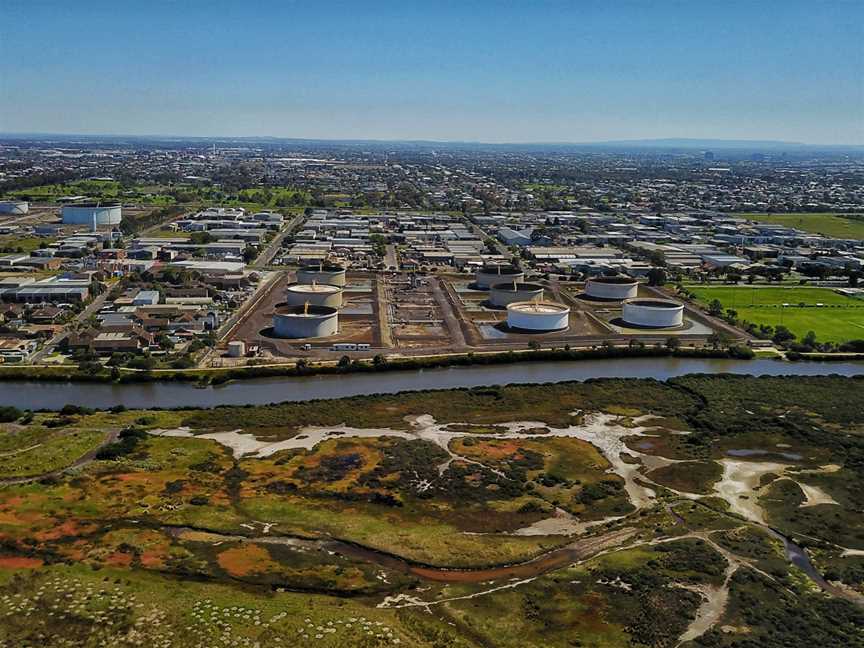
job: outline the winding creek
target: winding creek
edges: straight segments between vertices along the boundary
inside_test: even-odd
[[[130,408],[212,407],[219,405],[256,405],[287,401],[295,401],[433,389],[464,388],[497,384],[578,381],[594,378],[652,378],[661,380],[693,373],[728,373],[748,375],[864,375],[864,362],[788,362],[770,359],[747,360],[663,357],[659,358],[628,358],[570,361],[538,362],[415,370],[239,380],[222,385],[201,388],[192,383],[164,382],[123,384],[27,381],[0,381],[0,405],[12,405],[24,409],[59,409],[70,403],[106,409],[120,404]]]

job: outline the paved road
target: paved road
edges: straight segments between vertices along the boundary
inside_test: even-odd
[[[298,214],[285,226],[281,230],[268,245],[259,255],[255,261],[248,267],[260,269],[269,265],[277,254],[285,237],[291,233],[304,219],[304,214]]]
[[[395,244],[388,244],[386,247],[386,251],[384,259],[384,263],[388,270],[391,268],[399,268],[398,258]]]

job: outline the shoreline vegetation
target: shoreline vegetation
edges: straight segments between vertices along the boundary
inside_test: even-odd
[[[157,382],[197,382],[203,385],[220,385],[231,381],[258,378],[312,376],[357,373],[372,373],[467,366],[476,366],[533,362],[636,358],[646,357],[653,358],[702,358],[747,360],[757,356],[747,347],[731,347],[727,349],[670,347],[666,346],[639,346],[617,347],[609,345],[588,349],[536,349],[478,354],[474,353],[389,359],[379,356],[371,360],[356,359],[348,363],[310,364],[303,361],[274,365],[259,365],[219,369],[196,369],[126,370],[114,375],[108,367],[96,372],[83,370],[78,366],[38,366],[28,365],[0,366],[0,381],[37,381],[115,383],[119,384]],[[860,356],[846,353],[840,360],[850,360]],[[835,359],[836,354],[826,354],[818,359]],[[793,359],[811,359],[799,354]]]

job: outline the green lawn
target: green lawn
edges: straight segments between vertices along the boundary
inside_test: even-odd
[[[694,285],[688,287],[706,307],[713,299],[718,299],[725,309],[737,310],[739,318],[753,323],[774,326],[781,324],[801,338],[811,330],[815,332],[819,341],[841,342],[864,338],[864,300],[846,297],[826,288],[800,287],[791,288],[747,286],[708,286]],[[817,307],[816,303],[822,303],[823,307]]]
[[[7,252],[18,252],[19,250],[23,253],[30,253],[35,250],[40,248],[40,245],[44,243],[46,246],[56,239],[51,238],[32,236],[24,236],[22,237],[10,236],[8,237],[0,237],[0,251]]]
[[[826,213],[791,213],[781,214],[743,213],[739,216],[760,222],[777,224],[796,228],[809,232],[836,238],[843,238],[864,239],[864,215],[849,215]]]

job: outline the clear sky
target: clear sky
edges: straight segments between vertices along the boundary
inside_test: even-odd
[[[864,144],[864,0],[638,0],[484,2],[477,0],[413,2],[218,0],[0,0],[0,132],[35,132],[463,140],[494,142],[575,142],[664,137],[776,139],[814,143]]]

